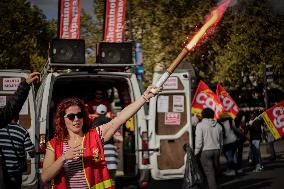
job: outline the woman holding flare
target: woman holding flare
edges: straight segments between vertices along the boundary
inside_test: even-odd
[[[88,111],[85,106],[83,101],[77,98],[69,98],[62,100],[57,107],[55,120],[55,137],[48,142],[45,158],[43,164],[43,170],[41,176],[43,182],[53,181],[52,183],[54,188],[100,188],[109,189],[113,188],[112,182],[109,176],[103,150],[103,142],[109,140],[119,128],[123,124],[139,110],[144,104],[147,101],[158,93],[161,89],[150,86],[141,97],[121,111],[119,115],[106,124],[108,126],[102,126],[92,129],[88,116]]]

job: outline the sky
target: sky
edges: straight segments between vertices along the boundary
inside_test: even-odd
[[[42,9],[44,14],[46,15],[47,19],[57,19],[58,17],[58,0],[30,0],[28,1],[32,3],[30,4],[36,5],[41,9]],[[81,6],[86,12],[92,15],[94,11],[93,10],[93,0],[80,0]]]

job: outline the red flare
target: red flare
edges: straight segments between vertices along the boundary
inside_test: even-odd
[[[216,9],[212,10],[209,17],[207,18],[205,23],[197,33],[193,37],[186,46],[185,48],[189,51],[196,46],[196,45],[200,40],[201,38],[205,36],[207,31],[212,28],[215,27],[222,17],[226,9],[227,9],[231,2],[231,0],[226,0],[219,4],[219,5]]]

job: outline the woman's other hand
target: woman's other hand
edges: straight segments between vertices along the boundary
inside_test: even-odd
[[[81,144],[78,145],[73,147],[70,147],[70,149],[62,155],[64,159],[65,160],[69,160],[78,158],[82,156],[83,154],[83,150]]]

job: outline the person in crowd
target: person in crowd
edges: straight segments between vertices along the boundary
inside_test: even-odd
[[[111,178],[110,180],[103,150],[103,141],[105,142],[109,141],[116,131],[145,104],[145,102],[157,94],[162,89],[150,86],[143,94],[143,95],[134,102],[123,109],[118,116],[107,123],[98,127],[92,129],[89,119],[88,111],[81,99],[75,98],[68,98],[61,101],[57,107],[56,112],[55,136],[48,143],[46,152],[43,164],[43,168],[41,178],[44,183],[53,180],[53,186],[55,189],[60,188],[68,188],[72,186],[72,188],[113,188]]]
[[[9,125],[1,129],[0,130],[0,142],[1,154],[4,161],[4,165],[2,166],[3,172],[3,178],[4,184],[6,188],[21,189],[22,179],[22,172],[19,167],[19,161],[20,157],[25,157],[27,152],[30,157],[34,158],[35,152],[35,148],[30,138],[28,131],[18,123],[19,119],[18,115],[14,116],[13,115],[13,119]]]
[[[227,160],[228,165],[228,169],[224,172],[224,174],[229,176],[234,175],[237,173],[237,157],[236,153],[237,141],[237,137],[233,128],[234,126],[234,122],[232,118],[227,118],[225,119],[219,120],[219,123],[222,125],[223,129],[223,148],[222,150]]]
[[[112,110],[111,105],[112,102],[114,97],[114,92],[112,88],[111,93],[112,94],[108,95],[107,90],[100,89],[96,89],[95,91],[95,95],[94,99],[89,102],[88,103],[88,109],[91,114],[96,114],[96,107],[100,104],[106,105],[108,114],[112,114]],[[109,117],[112,115],[108,115]]]
[[[98,115],[99,116],[95,118],[93,124],[93,125],[97,127],[98,126],[102,125],[110,121],[112,119],[110,118],[106,115],[107,113],[107,107],[103,104],[99,104],[96,108],[96,112]]]
[[[201,152],[201,163],[205,174],[207,179],[208,186],[210,189],[214,189],[218,188],[215,175],[219,171],[220,151],[222,148],[223,142],[223,138],[222,127],[219,123],[214,120],[214,111],[209,108],[204,108],[202,111],[202,118],[201,122],[197,124],[196,131],[195,148],[194,153],[196,157]]]
[[[33,82],[35,82],[39,80],[39,72],[34,72],[30,74],[29,74],[27,78],[19,84],[19,85],[16,91],[12,97],[7,103],[6,105],[0,108],[0,128],[2,128],[8,125],[12,120],[13,115],[15,115],[19,114],[20,111],[27,98],[28,94],[29,94],[30,86]]]
[[[275,161],[277,157],[276,158],[276,154],[274,146],[275,139],[274,137],[267,126],[265,125],[263,126],[263,130],[264,140],[267,142],[268,146],[268,150],[270,154],[269,160],[271,161]]]
[[[192,116],[192,125],[196,127],[197,125],[201,120],[202,119],[199,115],[195,114]]]
[[[252,155],[255,168],[254,172],[259,172],[263,170],[263,167],[261,157],[260,147],[260,143],[262,139],[262,130],[261,128],[262,122],[261,118],[254,113],[254,114],[249,122],[249,129],[251,145]]]
[[[244,113],[245,112],[240,111],[234,121],[235,121],[236,128],[236,132],[235,132],[237,136],[236,148],[237,152],[237,173],[242,173],[243,171],[243,150],[244,144],[247,139],[246,136],[247,131],[248,133],[246,126],[246,117]]]
[[[252,147],[252,141],[250,137],[250,130],[249,132],[250,123],[251,123],[253,119],[253,115],[252,113],[248,113],[247,116],[247,120],[250,120],[247,122],[246,123],[245,127],[247,132],[246,133],[246,138],[248,139],[249,143],[248,156],[247,161],[248,159],[248,166],[254,166],[253,158]]]
[[[110,178],[111,178],[114,182],[117,168],[117,162],[118,154],[117,149],[115,145],[114,137],[112,137],[109,141],[105,142],[103,147],[104,149],[104,151],[105,159],[107,163],[107,167],[109,171]],[[106,106],[102,104],[101,104],[97,107],[96,111],[99,116],[98,117],[94,119],[94,121],[93,125],[96,127],[100,126],[105,124],[105,127],[110,120],[112,119],[106,116],[107,110]]]
[[[195,133],[197,124],[201,121],[201,117],[196,114],[195,113],[192,117],[191,122],[192,120],[192,126],[193,140],[193,150],[195,147]]]

